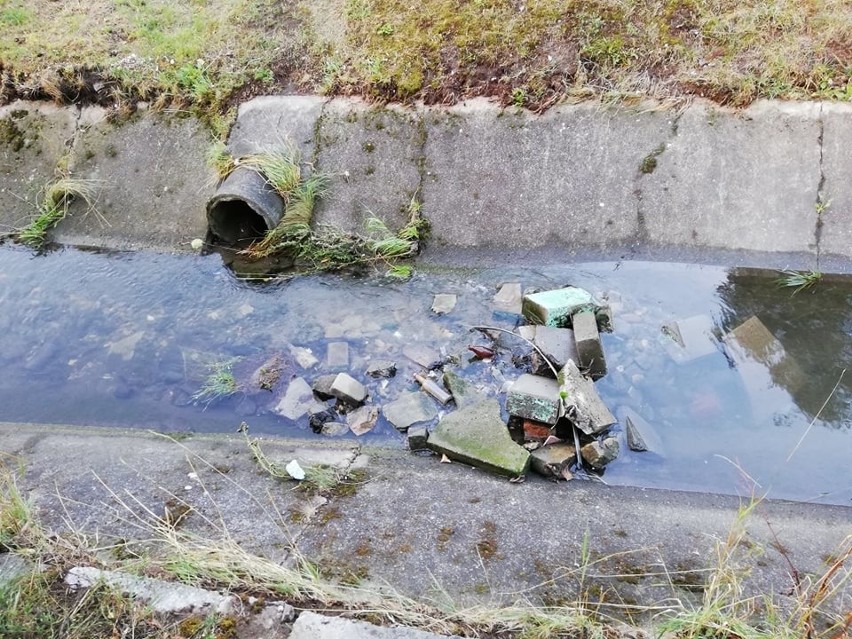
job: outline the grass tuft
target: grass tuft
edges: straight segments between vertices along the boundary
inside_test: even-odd
[[[210,372],[203,385],[196,393],[192,395],[192,400],[197,404],[203,404],[206,406],[236,394],[240,390],[232,371],[232,366],[235,360],[226,361],[213,363],[210,367]]]
[[[89,180],[62,178],[46,186],[43,192],[42,200],[37,217],[17,233],[18,240],[30,247],[37,249],[42,248],[46,242],[48,232],[67,216],[71,202],[76,198],[83,198],[91,211],[96,196],[95,183]]]
[[[783,287],[794,288],[793,295],[799,292],[813,287],[822,279],[823,275],[820,271],[811,270],[805,271],[783,270],[782,275],[776,282],[779,287]]]

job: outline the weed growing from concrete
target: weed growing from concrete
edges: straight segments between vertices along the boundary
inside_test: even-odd
[[[236,166],[236,162],[229,152],[224,142],[217,140],[211,144],[206,153],[206,163],[216,172],[218,179],[223,179],[229,175]]]
[[[47,233],[67,216],[71,202],[75,198],[82,198],[88,206],[90,211],[94,211],[93,204],[96,196],[95,183],[89,180],[62,178],[46,186],[43,192],[42,200],[37,217],[25,227],[17,233],[17,239],[32,248],[41,249],[47,240]]]

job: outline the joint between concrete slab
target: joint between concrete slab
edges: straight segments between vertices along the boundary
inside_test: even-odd
[[[824,112],[824,103],[821,102],[819,106],[819,133],[818,137],[819,151],[819,181],[816,194],[815,209],[817,214],[815,222],[814,236],[815,240],[816,264],[816,269],[819,270],[821,251],[821,241],[824,221],[822,215],[830,202],[825,199],[824,190],[826,179],[824,165],[824,135],[825,131]]]

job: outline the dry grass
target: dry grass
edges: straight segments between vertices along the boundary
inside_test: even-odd
[[[645,97],[676,99],[697,95],[737,106],[762,98],[852,100],[852,4],[844,0],[534,0],[423,0],[337,0],[319,4],[268,0],[212,0],[202,3],[178,3],[167,0],[79,1],[7,0],[0,11],[0,60],[9,78],[5,97],[32,96],[64,101],[89,100],[118,104],[141,97],[165,104],[193,106],[221,129],[228,120],[220,117],[242,99],[299,84],[305,90],[333,93],[358,93],[382,99],[450,103],[475,95],[494,96],[504,104],[543,109],[563,99]],[[322,42],[313,29],[328,23],[342,23],[341,31]]]

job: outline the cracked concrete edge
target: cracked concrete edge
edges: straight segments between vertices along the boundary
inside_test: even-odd
[[[431,250],[459,249],[472,252],[509,247],[518,252],[558,245],[572,253],[597,252],[611,257],[652,256],[678,250],[684,257],[714,250],[796,255],[795,265],[818,268],[821,261],[852,256],[852,182],[846,179],[852,133],[852,107],[842,104],[761,102],[739,112],[699,101],[675,111],[654,103],[615,107],[589,103],[561,105],[540,116],[476,99],[451,107],[374,106],[355,99],[308,96],[264,96],[242,104],[228,144],[234,154],[243,155],[293,141],[316,169],[333,173],[330,194],[317,210],[317,220],[352,231],[360,229],[367,214],[377,214],[394,227],[404,222],[407,200],[417,197],[432,225]],[[107,123],[102,110],[17,102],[0,109],[0,119],[21,108],[39,112],[48,118],[74,120],[70,149],[75,175],[99,180],[108,226],[77,211],[60,225],[54,237],[63,243],[118,249],[189,250],[189,241],[206,233],[205,202],[215,189],[215,178],[203,161],[211,139],[196,121],[145,112],[122,124]],[[0,192],[48,180],[59,159],[47,154],[21,162],[7,148],[1,157]],[[27,212],[12,199],[0,214],[0,224],[12,228]],[[27,162],[41,162],[41,169],[23,176]]]

